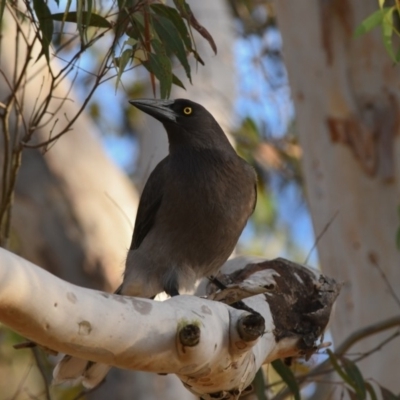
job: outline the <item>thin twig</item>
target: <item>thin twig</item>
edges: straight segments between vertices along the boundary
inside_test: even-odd
[[[24,375],[21,380],[14,394],[10,399],[10,400],[14,400],[18,398],[20,393],[21,392],[26,381],[28,377],[33,366],[33,364],[32,363],[28,365]]]
[[[51,400],[49,385],[43,366],[42,362],[39,357],[39,351],[37,347],[33,347],[32,349],[32,353],[34,357],[36,364],[42,378],[45,392],[45,396],[46,400]]]
[[[318,235],[314,243],[305,260],[304,264],[308,264],[307,263],[312,253],[318,244],[320,240],[326,232],[332,223],[335,219],[339,212],[338,209],[328,222],[323,229]]]
[[[130,228],[130,230],[133,230],[133,226],[132,222],[124,211],[118,203],[106,192],[105,193],[106,197],[112,202],[121,213],[122,217],[123,216]]]
[[[356,343],[368,337],[392,328],[400,326],[400,316],[396,316],[360,329],[349,335],[338,347],[334,353],[335,357],[341,357]],[[303,384],[311,377],[317,376],[329,373],[333,371],[329,359],[327,359],[321,363],[307,374],[296,377],[299,385]],[[286,389],[271,399],[273,400],[284,400],[291,393],[289,389]],[[387,339],[383,342],[388,343]]]
[[[386,275],[382,268],[380,266],[375,255],[372,253],[369,254],[369,259],[370,261],[373,265],[379,272],[388,289],[389,290],[392,297],[397,304],[400,309],[400,299],[397,294]]]

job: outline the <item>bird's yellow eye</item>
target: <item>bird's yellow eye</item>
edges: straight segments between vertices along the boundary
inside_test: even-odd
[[[185,115],[189,115],[192,114],[192,108],[190,107],[185,107],[183,110],[183,111]]]

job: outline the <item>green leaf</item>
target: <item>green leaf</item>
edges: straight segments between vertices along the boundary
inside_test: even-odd
[[[112,26],[108,20],[101,16],[97,14],[84,11],[83,10],[82,15],[86,25],[89,26],[104,28],[111,28]],[[70,12],[66,14],[62,13],[51,14],[50,17],[52,20],[69,22],[78,23],[78,16],[77,12]]]
[[[129,9],[135,6],[137,2],[137,0],[119,0],[117,1],[119,10],[121,10],[126,7],[127,8]]]
[[[367,391],[366,392],[365,382],[363,377],[359,369],[354,362],[348,359],[343,357],[341,360],[344,369],[348,376],[352,382],[352,386],[356,392],[359,400],[363,400],[366,399]]]
[[[145,23],[144,21],[144,17],[143,13],[139,12],[136,12],[130,15],[130,17],[134,20],[136,24],[142,28],[144,28]]]
[[[155,39],[150,42],[155,52],[156,53],[147,53],[148,60],[142,62],[142,63],[150,73],[153,73],[160,83],[160,94],[161,98],[168,98],[170,94],[173,80],[172,67],[169,57],[165,54],[165,50],[162,45],[158,40]]]
[[[353,386],[353,382],[352,381],[344,371],[339,364],[337,359],[333,352],[329,349],[327,349],[327,353],[329,357],[331,363],[333,367],[338,374],[343,380],[346,383],[351,386]]]
[[[349,396],[350,400],[360,400],[357,395],[354,391],[348,388],[346,388],[347,392]]]
[[[354,35],[354,37],[358,37],[368,32],[381,24],[386,13],[388,9],[389,8],[384,8],[378,10],[365,19],[355,30]]]
[[[128,25],[131,18],[130,17],[132,13],[129,13],[129,9],[133,6],[133,4],[137,0],[118,0],[118,8],[117,19],[113,25],[115,33],[115,39],[116,41],[120,38],[126,33],[128,29]]]
[[[161,98],[169,98],[171,90],[172,84],[172,67],[171,62],[169,58],[166,54],[163,45],[157,40],[152,40],[151,43],[154,50],[155,54],[150,53],[149,56],[150,65],[154,68],[153,72],[158,79],[160,83],[160,94]]]
[[[176,85],[177,86],[181,87],[182,89],[186,90],[186,89],[181,80],[174,74],[172,76],[172,83]]]
[[[396,246],[399,251],[400,249],[400,226],[399,226],[396,233]],[[399,219],[400,221],[400,206],[398,206],[397,211]],[[400,51],[399,49],[399,53],[400,55]]]
[[[157,14],[164,17],[169,19],[175,26],[179,33],[181,38],[184,43],[187,50],[192,52],[192,42],[190,37],[189,32],[184,21],[176,9],[162,4],[152,4],[151,9]]]
[[[64,28],[65,18],[66,18],[69,12],[72,1],[73,0],[67,0],[67,2],[63,15],[63,17],[60,32],[62,35]]]
[[[397,396],[390,391],[386,388],[380,385],[379,386],[381,393],[381,395],[383,400],[400,400],[400,395],[397,395]]]
[[[129,18],[131,25],[127,28],[125,32],[121,33],[125,33],[130,37],[144,44],[145,39],[143,38],[144,34],[144,18],[142,13],[137,12],[135,13],[130,15]]]
[[[193,54],[196,60],[197,61],[202,65],[204,66],[205,64],[204,62],[196,50],[192,49]]]
[[[301,400],[300,395],[300,391],[299,386],[293,373],[291,369],[287,366],[281,360],[277,359],[279,360],[276,360],[271,363],[276,372],[277,372],[282,379],[287,385],[293,395],[295,400]]]
[[[51,43],[53,32],[53,22],[51,19],[51,14],[49,9],[47,5],[44,0],[33,0],[33,6],[39,22],[39,27],[41,34],[41,38],[42,50],[39,55],[38,60],[44,54],[48,63],[49,61],[49,48]]]
[[[3,19],[4,11],[6,3],[6,0],[0,0],[0,32],[1,32],[3,24]]]
[[[168,50],[174,54],[175,54],[178,59],[184,68],[187,76],[191,83],[191,79],[190,66],[188,62],[186,52],[181,38],[180,37],[179,33],[172,22],[168,19],[164,17],[153,15],[153,25],[156,32],[158,36]]]
[[[258,400],[268,400],[265,394],[266,390],[264,376],[262,368],[260,368],[257,372],[254,379],[253,380],[252,384],[254,388],[254,391],[256,395]]]
[[[343,380],[346,383],[354,389],[357,395],[356,397],[358,400],[362,400],[366,399],[366,387],[365,382],[360,371],[354,362],[350,360],[343,357],[341,361],[343,368],[340,366],[336,357],[332,351],[328,349],[327,352],[329,356],[330,361],[333,367],[338,374]]]
[[[190,6],[187,4],[185,0],[173,0],[174,3],[176,7],[183,16],[188,16],[191,12]]]
[[[139,41],[141,36],[139,31],[135,25],[133,25],[128,28],[127,28],[126,32],[127,36],[128,36],[133,39],[137,41]]]
[[[273,196],[271,194],[266,188],[262,186],[262,181],[259,181],[257,187],[257,203],[253,215],[253,221],[256,232],[260,232],[264,230],[266,226],[272,226],[276,217],[276,207]],[[247,157],[248,161],[253,161],[248,158],[253,156],[250,152],[246,151],[245,154],[245,160]],[[237,149],[242,151],[243,153],[243,149]]]
[[[377,396],[373,387],[370,383],[366,382],[365,381],[365,386],[370,396],[370,400],[377,400]]]
[[[392,39],[393,27],[393,11],[396,9],[393,7],[386,10],[384,17],[382,21],[382,29],[383,39],[384,45],[387,51],[394,62],[396,61],[396,58],[393,49]]]
[[[396,245],[398,250],[400,250],[400,228],[398,228],[396,234]]]
[[[85,11],[86,16],[83,16],[84,20],[85,20],[85,24],[86,26],[90,26],[91,17],[93,4],[93,0],[86,0],[86,13]]]
[[[77,27],[81,41],[83,42],[84,40],[84,35],[82,21],[83,20],[82,16],[84,4],[84,0],[76,0],[77,7],[76,18]]]
[[[120,57],[115,60],[117,65],[118,71],[117,77],[116,88],[117,89],[121,79],[121,77],[129,61],[131,60],[134,53],[134,49],[130,48],[129,49],[125,49],[122,53]]]

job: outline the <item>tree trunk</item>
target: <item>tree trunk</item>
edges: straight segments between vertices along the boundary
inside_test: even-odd
[[[361,0],[295,1],[281,0],[276,2],[279,25],[283,38],[285,56],[297,114],[297,126],[303,151],[303,167],[306,183],[306,190],[316,235],[321,233],[330,220],[336,215],[333,222],[318,244],[320,261],[324,272],[345,283],[330,326],[337,345],[353,331],[395,315],[399,314],[400,278],[400,253],[396,245],[396,233],[399,227],[398,209],[400,196],[399,129],[399,70],[393,64],[382,43],[381,31],[377,29],[359,38],[354,38],[354,29],[379,6],[375,0]],[[399,337],[360,362],[364,378],[373,378],[383,385],[398,392],[400,388],[397,368],[389,367],[400,365]],[[392,332],[385,332],[362,341],[350,352],[366,352],[381,343]]]

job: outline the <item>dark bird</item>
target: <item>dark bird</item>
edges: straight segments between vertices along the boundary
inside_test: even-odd
[[[127,259],[123,282],[116,293],[124,295],[151,298],[163,291],[172,296],[179,295],[179,290],[192,288],[199,278],[216,274],[232,252],[249,217],[254,209],[256,201],[256,175],[254,169],[237,155],[223,131],[212,115],[201,105],[186,99],[166,100],[139,99],[130,101],[134,106],[160,121],[165,127],[169,142],[169,154],[155,168],[147,180],[140,200],[131,244]],[[85,387],[95,387],[103,378],[110,367],[65,356],[54,371],[55,381],[75,379],[81,376]]]

